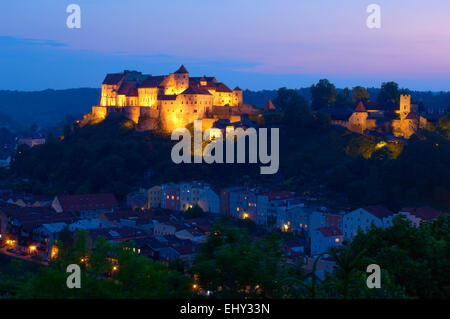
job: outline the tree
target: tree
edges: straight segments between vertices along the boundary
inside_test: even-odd
[[[344,88],[343,90],[339,92],[336,96],[336,100],[334,104],[334,107],[337,108],[345,108],[349,106],[349,99],[350,93],[348,88]]]
[[[207,242],[202,246],[191,271],[197,279],[197,284],[201,289],[213,291],[214,295],[219,298],[254,297],[275,297],[279,298],[294,294],[303,278],[302,272],[298,267],[291,268],[283,261],[280,241],[278,235],[274,233],[257,240],[252,240],[246,231],[242,229],[225,228],[220,225],[215,225],[208,238]],[[298,276],[296,281],[288,281],[287,278],[291,278],[295,272]]]
[[[364,103],[365,102],[369,99],[369,94],[366,88],[365,88],[361,86],[357,86],[352,88],[352,101],[353,103],[357,103],[361,101]]]
[[[381,84],[381,89],[377,97],[377,101],[383,103],[397,103],[399,100],[399,96],[400,94],[398,84],[395,82],[385,82]]]
[[[316,84],[311,86],[310,89],[312,96],[312,109],[317,110],[323,108],[328,108],[336,101],[335,86],[326,79],[322,79]]]

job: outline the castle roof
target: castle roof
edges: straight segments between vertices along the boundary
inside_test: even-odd
[[[117,92],[118,95],[134,96],[138,96],[138,93],[136,85],[134,82],[125,82],[123,83],[122,83]]]
[[[240,87],[236,86],[233,91],[242,91],[242,89]]]
[[[217,86],[216,91],[219,92],[230,93],[232,92],[230,88],[223,83],[221,82],[219,83],[217,83],[216,88]]]
[[[189,73],[185,67],[183,66],[185,65],[181,65],[181,67],[175,72],[173,73],[178,74],[185,74]]]
[[[161,85],[161,84],[164,80],[167,77],[163,75],[161,76],[150,76],[145,79],[140,86],[140,87],[145,88],[155,88]]]
[[[183,94],[188,95],[186,94],[193,95],[211,95],[208,90],[205,89],[201,87],[189,87],[189,88],[182,92],[181,94]]]
[[[176,100],[177,96],[175,95],[158,95],[158,99],[161,100]]]
[[[116,73],[112,74],[107,74],[103,82],[103,84],[110,85],[115,85],[119,83],[122,79],[124,75],[123,73]]]
[[[264,107],[265,112],[266,111],[274,110],[275,108],[275,107],[270,99],[269,98]]]
[[[215,77],[210,77],[205,76],[201,77],[190,77],[189,80],[191,82],[198,82],[202,79],[206,80],[208,82],[215,82],[217,81]]]
[[[355,110],[355,112],[366,112],[366,108],[365,108],[363,103],[360,101]]]

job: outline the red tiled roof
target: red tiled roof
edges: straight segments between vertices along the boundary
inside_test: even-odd
[[[442,212],[433,208],[428,206],[423,206],[425,207],[413,208],[404,208],[400,211],[403,212],[407,212],[421,219],[421,220],[428,221],[433,219],[443,214]]]
[[[355,110],[355,112],[366,112],[366,108],[365,108],[363,103],[360,101]]]
[[[242,89],[238,86],[236,86],[233,91],[242,91]]]
[[[321,227],[323,228],[319,228],[316,230],[320,231],[323,236],[326,237],[342,236],[342,234],[340,230],[338,228],[334,227]]]
[[[275,108],[275,107],[270,99],[269,98],[264,107],[265,112],[266,111],[274,110]]]
[[[381,219],[386,217],[394,215],[395,214],[386,208],[380,205],[376,205],[374,206],[369,206],[364,208],[366,211],[370,213],[376,217]]]
[[[109,210],[113,208],[118,206],[117,200],[113,194],[86,194],[84,195],[66,195],[58,196],[59,203],[64,211],[94,210]]]

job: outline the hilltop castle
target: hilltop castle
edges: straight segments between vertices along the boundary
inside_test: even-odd
[[[158,129],[169,131],[185,126],[197,119],[205,119],[206,125],[211,126],[215,120],[224,118],[234,121],[239,120],[239,116],[243,114],[251,114],[256,112],[252,107],[243,103],[243,92],[238,86],[232,90],[223,83],[217,81],[215,77],[190,77],[186,68],[182,65],[177,71],[168,75],[154,76],[135,71],[126,70],[121,73],[107,74],[102,84],[101,97],[99,105],[93,106],[91,113],[85,115],[82,124],[95,120],[104,120],[107,116],[116,115],[124,116],[137,124],[139,129]]]
[[[371,131],[408,139],[412,135],[418,130],[426,126],[427,120],[419,114],[418,106],[411,103],[411,95],[400,95],[400,99],[398,104],[392,103],[381,103],[369,101],[365,102],[359,102],[354,110],[350,109],[329,109],[324,111],[330,115],[333,124],[343,126],[352,131],[362,134]]]

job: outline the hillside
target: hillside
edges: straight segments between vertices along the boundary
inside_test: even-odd
[[[65,122],[67,118],[79,118],[84,114],[90,112],[92,106],[98,103],[100,96],[100,89],[94,88],[77,88],[79,89],[56,90],[48,89],[48,90],[32,92],[16,91],[0,91],[0,126],[8,126],[14,129],[28,127],[34,123],[41,127],[55,126],[56,123]],[[418,103],[423,102],[427,108],[432,109],[447,108],[450,104],[450,92],[425,92],[411,91],[413,101]],[[244,103],[251,104],[261,108],[263,107],[269,98],[273,100],[277,95],[277,90],[268,90],[256,91],[244,90]],[[302,88],[297,90],[308,102],[311,97],[310,88]],[[367,88],[371,99],[375,100],[379,90],[378,88]]]
[[[91,106],[98,103],[100,95],[100,89],[92,88],[80,88],[78,89],[56,90],[47,89],[49,90],[31,92],[15,91],[0,91],[0,112],[8,116],[11,120],[6,119],[0,120],[0,125],[7,126],[10,121],[9,125],[14,126],[27,127],[33,124],[37,124],[41,127],[51,126],[62,121],[69,115],[74,115],[81,116],[86,113],[90,112]]]

